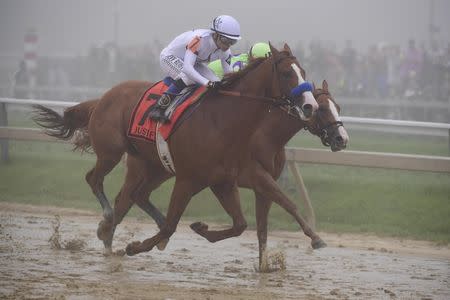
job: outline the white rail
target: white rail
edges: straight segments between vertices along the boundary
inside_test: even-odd
[[[307,163],[340,165],[364,167],[377,168],[394,169],[450,173],[450,157],[399,154],[395,153],[366,152],[362,151],[343,151],[334,153],[329,150],[320,149],[294,148],[286,147],[286,157],[288,161]],[[61,142],[55,138],[46,135],[42,130],[35,128],[26,128],[4,127],[0,127],[0,139],[25,140],[29,140],[53,142]]]
[[[23,99],[7,98],[0,98],[0,103],[6,103],[20,105],[32,105],[37,104],[46,106],[59,107],[68,107],[73,106],[79,104],[79,102],[72,102],[48,100]]]
[[[359,124],[381,125],[394,126],[413,127],[422,128],[445,129],[450,130],[450,123],[427,122],[411,121],[385,119],[367,118],[351,117],[343,116],[341,117],[344,122]]]

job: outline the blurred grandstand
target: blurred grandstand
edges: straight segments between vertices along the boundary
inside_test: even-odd
[[[344,115],[438,122],[448,122],[449,118],[448,106],[450,95],[450,44],[433,42],[428,46],[424,44],[417,45],[414,40],[405,41],[405,45],[391,45],[384,43],[373,44],[364,52],[358,52],[353,46],[351,41],[346,41],[345,46],[340,50],[333,42],[316,40],[306,45],[300,42],[290,46],[307,72],[307,78],[319,84],[325,79],[329,82],[334,95],[344,110]],[[91,48],[86,56],[47,56],[40,52],[37,59],[36,86],[30,94],[26,71],[19,66],[23,58],[18,55],[0,55],[0,97],[28,98],[31,93],[36,99],[78,101],[98,96],[115,84],[127,80],[133,79],[155,81],[161,78],[158,59],[162,44],[155,41],[149,45],[131,46],[124,48],[118,48],[112,43],[106,43],[100,46]],[[245,51],[250,42],[242,42],[240,51]]]

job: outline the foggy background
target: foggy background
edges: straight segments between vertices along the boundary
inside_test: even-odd
[[[0,52],[6,54],[19,53],[23,52],[23,36],[27,29],[35,27],[39,36],[39,53],[48,55],[59,54],[73,55],[87,53],[89,47],[116,40],[119,46],[134,45],[151,43],[156,39],[166,44],[179,33],[195,28],[208,28],[212,19],[217,15],[226,14],[232,15],[240,22],[243,38],[251,43],[258,41],[286,42],[293,45],[300,41],[307,42],[316,39],[333,41],[340,47],[344,46],[344,40],[351,39],[359,50],[365,50],[370,44],[384,42],[405,45],[409,38],[413,38],[420,42],[429,42],[429,26],[431,22],[441,30],[437,35],[444,43],[450,41],[450,1],[444,0],[336,0],[256,1],[230,0],[219,2],[207,0],[179,1],[121,0],[0,0]],[[116,37],[114,28],[116,7],[118,14]],[[430,10],[434,2],[434,13],[430,15]]]
[[[309,79],[318,83],[327,78],[334,96],[340,96],[343,102],[354,99],[355,106],[365,99],[401,99],[449,102],[450,38],[450,0],[327,0],[265,1],[259,2],[230,0],[219,2],[204,0],[181,1],[117,0],[0,0],[0,96],[78,101],[99,95],[118,82],[131,79],[154,81],[160,79],[159,53],[175,36],[190,29],[209,28],[212,19],[219,14],[230,14],[240,22],[243,39],[232,49],[235,54],[247,51],[254,42],[270,41],[279,48],[286,41],[305,69]],[[20,69],[20,63],[24,58],[24,35],[31,30],[37,34],[36,56],[37,66],[32,72],[27,64]],[[437,113],[395,115],[389,117],[423,120],[436,115],[435,121],[448,121],[448,112],[443,113],[440,105]],[[368,111],[358,107],[349,114],[384,117],[383,112],[364,113]],[[413,50],[409,48],[411,41],[414,45]]]

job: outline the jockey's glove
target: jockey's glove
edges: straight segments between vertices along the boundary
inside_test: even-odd
[[[207,85],[208,88],[215,89],[220,87],[221,86],[221,82],[219,81],[209,81]]]

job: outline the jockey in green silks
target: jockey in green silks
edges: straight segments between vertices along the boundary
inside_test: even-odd
[[[270,55],[270,47],[268,43],[258,42],[252,46],[248,53],[243,53],[239,55],[232,56],[230,64],[234,72],[241,70],[248,63],[249,59],[253,58],[266,57]],[[215,60],[208,64],[208,67],[215,73],[218,78],[223,78],[224,73],[222,67],[221,60]]]

